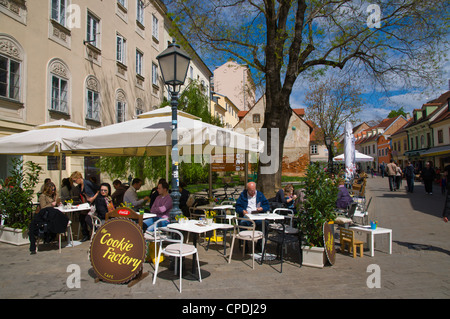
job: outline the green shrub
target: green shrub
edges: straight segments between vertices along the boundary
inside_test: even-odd
[[[334,221],[336,217],[335,212],[336,203],[338,191],[338,186],[337,182],[329,177],[326,171],[326,165],[319,163],[313,163],[307,167],[306,175],[304,179],[304,188],[305,200],[303,204],[303,211],[297,210],[303,238],[307,245],[312,246],[323,247],[323,225],[325,222]]]
[[[10,171],[10,175],[6,185],[4,181],[0,181],[4,188],[0,192],[0,212],[5,222],[5,226],[26,230],[28,227],[32,217],[33,206],[32,202],[34,194],[34,190],[39,181],[39,175],[42,170],[41,166],[31,161],[29,161],[24,164],[22,160],[16,159],[12,160],[13,167]]]

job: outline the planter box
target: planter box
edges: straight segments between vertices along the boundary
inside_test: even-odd
[[[323,268],[325,264],[327,259],[324,247],[318,247],[302,246],[302,254],[303,260],[302,265],[312,267],[319,268]]]
[[[9,244],[18,245],[25,245],[29,244],[28,231],[23,232],[22,229],[16,229],[4,226],[0,226],[0,242],[9,243]]]

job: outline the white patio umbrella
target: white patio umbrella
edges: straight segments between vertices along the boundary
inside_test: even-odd
[[[77,153],[91,152],[98,154],[105,154],[119,156],[162,156],[167,155],[167,150],[171,148],[172,120],[168,113],[169,107],[140,115],[139,118],[103,127],[86,132],[81,136],[63,138],[62,150]],[[178,147],[180,155],[201,154],[205,155],[235,152],[261,152],[264,145],[261,141],[236,132],[209,124],[196,119],[193,115],[178,111]]]
[[[374,160],[374,158],[370,156],[359,152],[360,151],[356,151],[354,152],[355,156],[355,162],[370,162]],[[345,160],[345,154],[341,154],[333,158],[333,161],[340,162],[344,162]]]
[[[353,141],[353,130],[352,125],[348,120],[345,124],[344,134],[344,157],[345,167],[346,177],[347,179],[351,179],[354,173],[355,168],[354,153],[355,151]]]
[[[60,145],[63,137],[75,137],[84,135],[85,128],[77,124],[63,120],[59,120],[53,122],[37,125],[35,129],[0,138],[0,154],[19,155],[29,155],[52,156],[59,155],[61,150]]]
[[[61,146],[62,138],[67,137],[75,137],[84,135],[86,128],[77,124],[64,120],[59,120],[35,126],[35,129],[0,138],[0,154],[15,155],[55,156],[59,156],[60,169],[59,176],[59,184],[61,189],[62,172],[61,167],[63,153],[71,153],[66,151],[61,151]]]
[[[91,152],[99,155],[126,156],[166,156],[166,178],[169,170],[168,160],[172,145],[172,127],[171,108],[167,107],[142,114],[136,119],[106,126],[86,132],[82,137],[70,137],[63,139],[62,149],[75,154],[79,153]],[[204,155],[204,160],[209,161],[209,155],[255,152],[259,153],[263,151],[264,143],[257,139],[203,122],[193,115],[178,110],[178,146],[179,154],[190,160],[190,155]]]

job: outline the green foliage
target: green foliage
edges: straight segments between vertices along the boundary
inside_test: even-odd
[[[404,109],[404,107],[401,107],[397,110],[393,110],[388,114],[388,118],[394,118],[400,115],[404,116],[406,119],[407,114]]]
[[[31,161],[29,161],[24,164],[22,160],[16,159],[12,160],[13,167],[10,171],[10,175],[6,182],[1,180],[0,181],[4,188],[0,192],[0,213],[5,221],[6,226],[14,228],[27,229],[31,220],[33,208],[32,202],[35,188],[39,181],[39,175],[42,170],[41,166]]]
[[[304,182],[304,187],[305,200],[303,204],[304,211],[298,210],[298,215],[300,227],[305,241],[308,245],[323,247],[323,223],[330,221],[334,221],[335,217],[335,210],[338,191],[338,186],[336,182],[329,177],[326,171],[326,164],[316,162],[308,166]]]

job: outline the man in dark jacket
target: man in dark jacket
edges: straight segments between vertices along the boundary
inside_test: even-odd
[[[427,194],[432,194],[432,184],[435,177],[435,172],[429,161],[427,161],[426,164],[425,168],[421,171],[421,176],[424,182],[425,190]]]
[[[405,175],[407,183],[407,191],[413,193],[414,187],[414,176],[415,178],[414,166],[408,160],[408,164],[406,168],[405,169]]]
[[[241,193],[237,201],[235,206],[235,210],[239,217],[245,217],[248,213],[259,212],[264,213],[262,212],[270,211],[270,206],[268,201],[262,192],[256,191],[256,184],[253,182],[249,182],[246,189]],[[262,224],[262,221],[254,221],[259,228]],[[247,225],[251,225],[250,221]],[[246,222],[242,224],[247,224]]]

